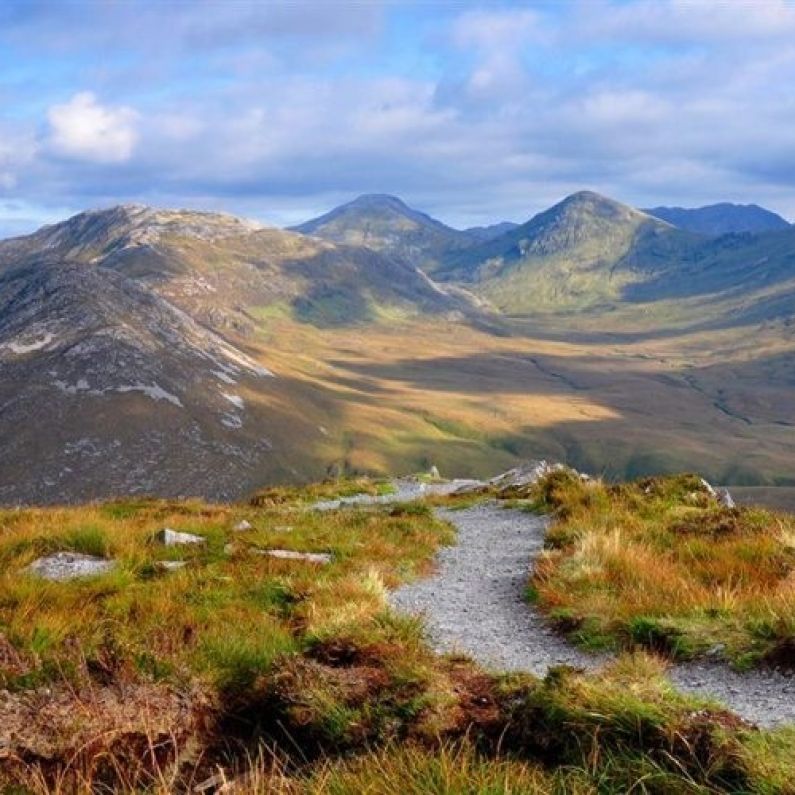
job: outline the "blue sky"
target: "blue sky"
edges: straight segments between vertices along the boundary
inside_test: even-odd
[[[723,200],[760,203],[795,219],[795,0],[562,0],[530,3],[410,2],[288,2],[96,0],[92,2],[5,0],[0,5],[0,235],[22,232],[82,209],[125,202],[225,210],[278,224],[297,222],[363,192],[390,192],[456,226],[528,217],[577,189],[590,188],[639,206],[662,204],[696,205]]]

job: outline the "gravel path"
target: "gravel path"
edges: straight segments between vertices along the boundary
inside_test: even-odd
[[[462,651],[487,666],[507,670],[524,670],[543,675],[550,666],[564,663],[591,669],[599,666],[607,658],[580,651],[548,629],[542,616],[524,601],[524,592],[532,560],[543,547],[545,519],[487,503],[461,510],[438,510],[439,517],[450,521],[458,528],[458,544],[439,551],[437,571],[433,576],[401,588],[391,594],[391,605],[404,612],[424,615],[430,640],[439,651]],[[746,674],[735,673],[723,665],[700,662],[676,666],[671,672],[671,679],[680,690],[716,699],[749,721],[765,726],[795,722],[795,679],[774,672],[758,671]]]
[[[394,591],[391,596],[392,606],[403,612],[424,613],[429,637],[436,648],[443,651],[461,651],[491,667],[506,670],[526,670],[542,676],[551,665],[565,664],[595,668],[602,660],[578,650],[548,628],[540,614],[530,608],[524,598],[531,561],[542,548],[545,531],[544,519],[514,510],[509,510],[487,503],[461,510],[439,510],[438,516],[453,523],[458,531],[458,544],[439,550],[437,574]]]

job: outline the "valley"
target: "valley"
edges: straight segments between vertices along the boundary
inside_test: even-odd
[[[450,476],[481,476],[529,458],[546,457],[611,479],[695,468],[716,483],[772,487],[795,484],[795,335],[793,328],[795,233],[788,229],[705,238],[593,193],[581,192],[521,226],[458,233],[391,197],[366,197],[304,227],[312,236],[265,227],[224,215],[129,206],[84,214],[24,238],[0,242],[0,365],[4,374],[0,404],[0,438],[11,453],[0,462],[0,499],[6,503],[75,501],[126,493],[235,499],[264,484],[313,481],[326,475],[412,473],[434,465]]]

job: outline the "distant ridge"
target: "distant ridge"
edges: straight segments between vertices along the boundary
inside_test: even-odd
[[[644,210],[649,214],[666,221],[681,229],[709,236],[717,236],[734,233],[774,231],[789,228],[790,224],[779,215],[755,204],[743,205],[728,203],[719,203],[697,208],[668,207],[662,206]]]

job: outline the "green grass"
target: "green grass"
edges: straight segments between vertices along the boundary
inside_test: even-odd
[[[284,504],[307,504],[318,501],[338,499],[360,495],[381,496],[393,493],[394,487],[389,480],[360,477],[352,478],[329,479],[319,483],[302,486],[274,486],[259,490],[251,499],[252,506],[271,507]]]

